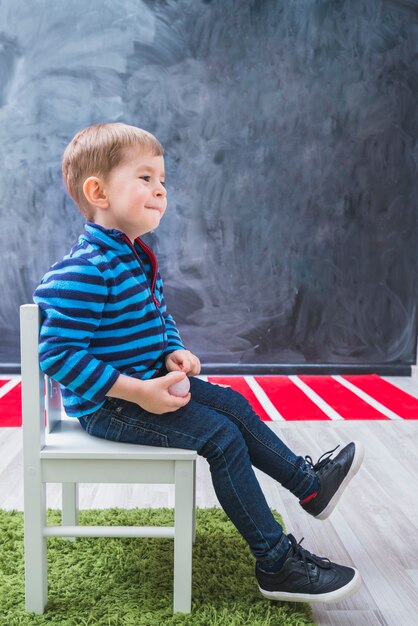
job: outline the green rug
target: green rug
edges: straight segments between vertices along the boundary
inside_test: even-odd
[[[82,538],[73,543],[57,538],[48,538],[48,574],[49,588],[48,603],[44,614],[25,613],[24,602],[23,517],[21,512],[0,510],[0,625],[5,626],[48,625],[67,626],[146,626],[179,625],[202,626],[309,626],[315,625],[309,605],[296,603],[283,603],[266,600],[259,591],[254,571],[255,560],[245,542],[221,508],[197,509],[196,515],[197,531],[193,552],[193,589],[191,614],[172,613],[173,591],[173,540],[149,538]],[[80,512],[80,525],[174,525],[174,513],[172,509],[135,509],[127,510],[114,508],[103,510],[84,510]],[[48,509],[48,525],[61,524],[61,512]],[[273,511],[274,516],[283,525],[277,512]]]

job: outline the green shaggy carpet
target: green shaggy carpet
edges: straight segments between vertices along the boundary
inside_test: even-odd
[[[73,543],[57,538],[48,538],[48,574],[49,588],[48,603],[44,614],[25,613],[24,602],[23,517],[21,512],[0,510],[0,625],[5,626],[48,625],[65,626],[160,626],[164,625],[221,626],[309,626],[315,625],[309,605],[296,603],[281,603],[267,600],[260,594],[254,572],[255,560],[245,542],[221,508],[197,509],[197,534],[193,552],[193,590],[191,614],[172,613],[173,591],[173,540],[149,538],[82,538]],[[84,510],[80,512],[80,525],[174,525],[174,513],[172,509],[135,509],[127,510],[114,508],[103,510]],[[61,524],[61,512],[48,509],[48,525]],[[277,512],[273,511],[274,516],[283,525]]]

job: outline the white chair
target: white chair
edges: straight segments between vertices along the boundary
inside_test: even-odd
[[[44,612],[48,594],[47,569],[47,538],[53,536],[66,538],[87,537],[157,537],[174,539],[174,612],[190,613],[191,609],[192,567],[192,546],[195,539],[195,493],[196,451],[176,448],[165,448],[115,442],[91,436],[84,431],[76,418],[61,417],[62,407],[59,384],[40,370],[38,349],[40,320],[40,310],[37,304],[20,305],[20,325],[23,431],[24,485],[24,534],[26,610],[40,614]],[[175,516],[174,527],[78,526],[78,485],[80,483],[126,483],[175,484]],[[46,526],[46,483],[62,483],[62,526]]]

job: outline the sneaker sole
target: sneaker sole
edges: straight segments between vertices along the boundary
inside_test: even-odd
[[[308,602],[331,603],[339,601],[347,597],[357,591],[361,584],[361,576],[358,570],[354,568],[355,574],[353,579],[343,587],[330,592],[319,594],[309,594],[274,591],[263,590],[259,585],[259,589],[263,596],[271,600],[278,601],[301,602]]]
[[[358,471],[364,458],[364,447],[362,443],[354,440],[355,448],[355,453],[352,464],[349,471],[336,492],[328,504],[322,512],[315,516],[315,519],[324,520],[330,516],[337,504],[343,492],[350,481]]]

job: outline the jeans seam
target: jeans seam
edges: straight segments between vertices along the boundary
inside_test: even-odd
[[[108,435],[111,431],[111,427],[112,428],[115,426],[114,421],[112,416],[111,414],[108,426],[106,430],[105,437],[105,439],[108,439]],[[120,441],[120,437],[122,433],[122,426],[120,423],[115,425],[119,428],[118,429],[117,434],[115,431],[115,437],[111,439],[116,441]]]
[[[230,482],[233,487],[236,496],[247,516],[251,521],[258,534],[261,538],[268,549],[271,549],[265,537],[254,521],[250,514],[247,510],[239,496],[235,488],[234,482],[232,480],[230,475],[226,458],[222,449],[218,444],[211,439],[208,440],[220,451],[225,464],[226,469]]]

